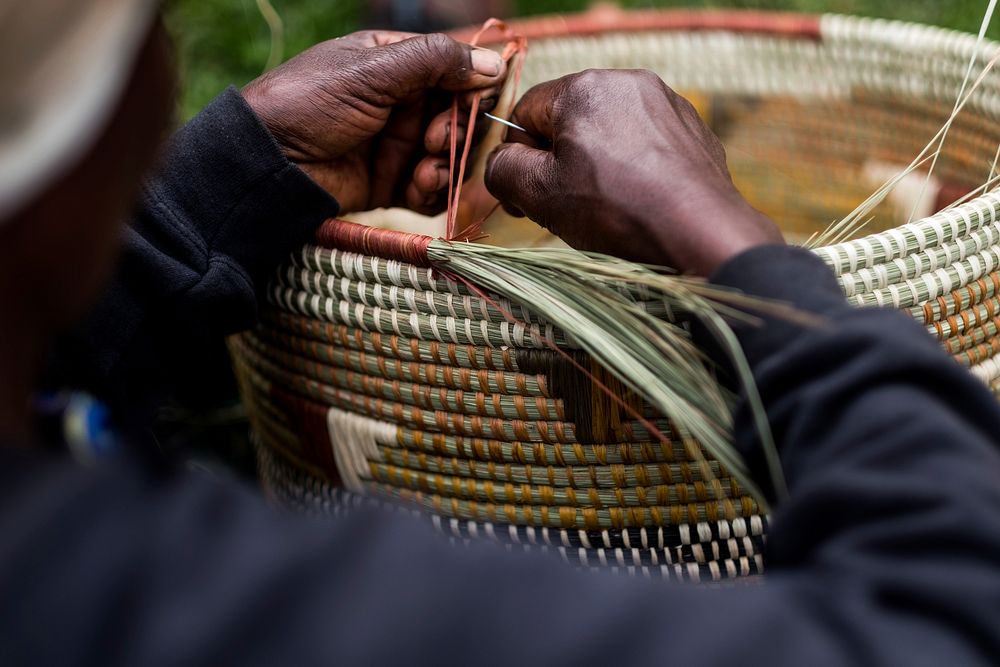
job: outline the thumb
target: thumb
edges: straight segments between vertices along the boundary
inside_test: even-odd
[[[514,209],[525,214],[534,221],[546,226],[545,211],[548,207],[555,184],[555,159],[552,153],[534,148],[518,143],[506,143],[497,147],[489,157],[484,177],[487,189],[509,211]]]
[[[462,43],[440,33],[417,36],[384,46],[370,49],[368,83],[374,89],[396,100],[404,99],[423,90],[435,88],[451,92],[475,90],[499,85],[506,73],[506,64],[497,52]]]

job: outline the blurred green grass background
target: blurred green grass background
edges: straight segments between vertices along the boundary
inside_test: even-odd
[[[191,117],[229,84],[242,85],[259,75],[267,62],[271,44],[268,27],[254,0],[174,0],[167,13],[167,24],[176,39],[184,86],[180,112],[182,120]],[[817,13],[826,12],[874,16],[921,22],[971,32],[978,32],[988,0],[744,0],[656,1],[622,0],[618,4],[627,7],[675,7],[776,9]],[[315,43],[364,27],[365,3],[354,0],[271,0],[283,20],[285,32],[284,59],[288,58]],[[512,16],[581,11],[591,4],[590,0],[510,0]],[[993,27],[990,32],[991,37],[1000,38],[1000,29]]]

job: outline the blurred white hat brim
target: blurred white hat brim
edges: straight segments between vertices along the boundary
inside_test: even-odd
[[[159,2],[152,0],[0,0],[0,223],[39,194],[91,148],[118,105],[139,53],[152,25]]]

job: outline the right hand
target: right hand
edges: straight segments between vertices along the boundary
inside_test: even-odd
[[[606,253],[639,262],[666,265],[687,273],[708,276],[731,257],[758,245],[785,243],[775,224],[748,204],[733,184],[721,142],[701,120],[692,105],[648,71],[590,70],[538,85],[526,93],[513,112],[512,121],[528,131],[509,130],[507,140],[489,158],[485,184],[509,212],[530,217],[577,248]]]

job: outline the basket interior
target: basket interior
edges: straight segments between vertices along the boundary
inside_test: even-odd
[[[648,30],[532,39],[521,90],[543,81],[588,68],[643,68],[652,70],[691,101],[724,143],[736,184],[751,203],[777,221],[791,242],[801,241],[852,211],[883,183],[908,165],[935,136],[952,112],[975,45],[975,37],[926,27],[843,17],[823,17],[821,37],[712,30]],[[865,232],[881,231],[931,214],[986,182],[1000,141],[996,75],[987,77],[954,123],[929,185],[924,187],[926,168],[910,176],[876,211]],[[539,232],[530,224],[495,215],[488,224],[492,244],[509,245],[539,241]],[[981,45],[978,72],[995,51],[994,44]],[[664,187],[669,187],[669,174],[664,175]]]

